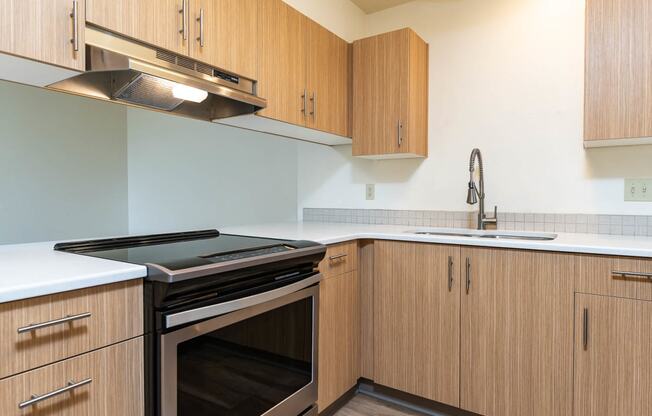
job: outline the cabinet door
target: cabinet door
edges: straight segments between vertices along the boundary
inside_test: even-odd
[[[374,248],[374,381],[379,384],[454,406],[459,406],[460,280],[460,249],[456,246],[445,246],[400,242],[376,241]]]
[[[350,104],[351,55],[349,44],[320,25],[308,18],[307,23],[307,89],[309,93],[309,101],[307,126],[314,129],[324,131],[342,136],[350,136]]]
[[[191,42],[190,53],[191,57],[230,72],[255,80],[256,76],[256,63],[257,21],[257,0],[189,0],[191,13]]]
[[[402,152],[400,138],[402,134],[400,124],[407,123],[407,88],[409,52],[408,46],[409,34],[405,29],[356,41],[353,46],[353,155],[382,155]]]
[[[259,115],[297,125],[305,125],[307,100],[306,87],[306,68],[305,49],[306,41],[305,28],[307,18],[281,0],[259,0],[259,17],[258,60],[259,64],[258,77],[258,95],[267,99],[267,107],[259,112]]]
[[[652,10],[649,0],[587,0],[586,17],[586,26],[585,123],[584,136],[585,140],[595,140],[648,137],[652,136],[652,56],[652,28],[649,23],[652,19]]]
[[[650,415],[652,410],[652,302],[632,300],[612,297],[578,294],[576,298],[575,323],[575,416]]]
[[[86,18],[88,22],[134,39],[184,55],[188,55],[189,24],[190,16],[188,0],[86,0],[87,5]]]
[[[321,412],[355,385],[360,377],[360,337],[359,279],[356,271],[332,277],[326,277],[320,284],[319,329],[318,407]]]
[[[462,248],[462,260],[470,264],[468,293],[466,289],[466,269],[463,274],[461,353],[461,408],[487,416],[543,416],[572,414],[573,374],[573,295],[574,256],[557,254],[481,248]]]
[[[60,66],[78,70],[84,70],[84,26],[85,4],[83,0],[74,1],[70,0],[2,0],[0,4],[0,51]],[[77,52],[72,41],[76,31],[77,37]],[[76,19],[72,15],[76,4]]]

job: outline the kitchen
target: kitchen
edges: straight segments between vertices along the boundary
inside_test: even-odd
[[[415,415],[651,415],[652,213],[647,187],[652,181],[650,133],[649,28],[643,23],[652,12],[643,1],[482,0],[399,1],[249,0],[30,1],[2,0],[0,4],[1,189],[0,214],[0,350],[7,358],[0,367],[0,414],[97,415]],[[125,102],[138,94],[117,94],[121,73],[129,73],[132,87],[139,73],[187,85],[183,102],[170,111]],[[208,92],[203,102],[191,103],[196,90]],[[156,65],[146,55],[157,52]]]

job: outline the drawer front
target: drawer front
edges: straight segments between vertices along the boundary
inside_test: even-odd
[[[0,381],[0,415],[58,416],[119,415],[140,416],[144,415],[144,392],[143,339],[140,337],[11,377]]]
[[[8,376],[118,342],[143,334],[143,303],[142,280],[136,280],[7,303],[0,305],[0,357],[0,379]]]
[[[322,261],[319,266],[320,271],[325,278],[335,276],[355,270],[357,270],[357,261],[358,263],[357,252],[358,248],[356,240],[351,242],[328,246],[325,257]]]
[[[652,300],[652,260],[620,257],[596,256],[581,256],[579,262],[579,269],[577,275],[576,288],[577,292],[620,297],[644,300]]]

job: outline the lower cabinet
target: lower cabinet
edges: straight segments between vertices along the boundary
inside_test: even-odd
[[[576,298],[575,319],[575,416],[652,415],[652,302],[621,298],[594,295],[578,294]]]
[[[459,406],[460,296],[460,247],[385,241],[375,241],[374,249],[374,381],[379,384],[454,406]]]
[[[318,382],[318,408],[321,412],[357,384],[360,372],[360,303],[359,280],[357,270],[335,276],[326,276],[320,284],[319,311]]]
[[[132,416],[142,416],[144,412],[144,391],[143,338],[139,337],[30,371],[0,380],[0,414],[4,416],[14,415],[49,416],[127,415]]]

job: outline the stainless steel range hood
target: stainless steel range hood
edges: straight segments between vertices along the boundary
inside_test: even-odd
[[[256,96],[256,82],[173,53],[138,43],[92,27],[86,27],[86,72],[68,79],[51,84],[48,88],[101,99],[119,102],[131,105],[158,110],[207,121],[253,113],[266,106],[266,101]]]

